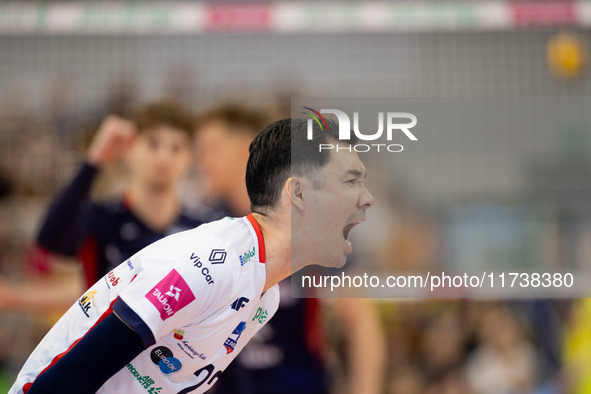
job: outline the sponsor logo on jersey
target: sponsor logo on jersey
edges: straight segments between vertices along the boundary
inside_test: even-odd
[[[97,292],[97,290],[91,290],[93,291],[88,291],[78,300],[78,304],[82,310],[82,312],[87,316],[85,317],[89,317],[89,313],[88,313],[91,308],[91,307],[95,307],[94,298],[94,297]]]
[[[240,255],[240,260],[241,266],[242,266],[250,261],[255,255],[255,248],[253,247],[252,249],[246,252],[241,256]]]
[[[127,262],[127,265],[131,271],[132,270],[134,269],[133,263],[132,265],[130,258]]]
[[[162,320],[166,320],[193,301],[195,297],[187,283],[177,271],[174,269],[169,273],[153,288],[144,296],[154,305],[159,312]]]
[[[166,375],[172,374],[177,372],[182,369],[182,363],[178,359],[173,356],[173,352],[168,348],[164,346],[159,346],[152,350],[150,354],[150,358],[154,364],[158,365],[160,371]]]
[[[231,305],[231,309],[237,311],[246,305],[249,301],[249,299],[245,297],[238,297]]]
[[[174,338],[182,342],[176,344],[177,346],[192,359],[196,357],[200,358],[205,361],[206,357],[203,353],[198,353],[188,342],[183,340],[185,332],[180,329],[173,329],[174,334]]]
[[[202,353],[197,352],[190,344],[188,341],[183,340],[178,343],[177,344],[177,345],[181,351],[182,350],[188,356],[192,359],[196,357],[200,358],[201,360],[205,360],[206,356]]]
[[[164,294],[166,295],[175,298],[175,299],[178,303],[179,300],[180,294],[182,290],[181,289],[171,285],[169,291]]]
[[[106,283],[108,288],[111,288],[111,286],[115,287],[116,286],[119,284],[120,278],[115,276],[114,271],[110,271],[105,278]],[[110,282],[110,286],[109,284]]]
[[[157,387],[150,387],[156,382],[148,375],[142,376],[130,362],[126,367],[133,376],[146,390],[150,394],[159,394],[162,389],[161,387],[155,388]]]
[[[213,249],[209,257],[209,261],[213,264],[223,264],[225,261],[227,253],[224,249]]]
[[[190,258],[194,267],[200,269],[201,273],[204,277],[208,285],[214,283],[213,279],[209,272],[209,268],[203,266],[202,261],[201,263],[200,257],[192,253]]]
[[[182,340],[185,332],[183,330],[177,329],[175,329],[173,330],[174,334],[174,338],[178,340]]]
[[[234,351],[237,344],[237,342],[243,331],[245,330],[246,326],[246,322],[241,322],[234,330],[230,336],[228,337],[224,343],[227,353],[228,354]]]
[[[257,321],[261,324],[263,324],[268,317],[268,312],[267,310],[260,307],[259,307],[255,315],[252,320],[252,321],[259,320]]]

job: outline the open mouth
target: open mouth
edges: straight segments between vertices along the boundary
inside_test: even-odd
[[[346,241],[349,241],[349,237],[351,230],[355,227],[356,223],[351,223],[347,225],[346,225],[343,230],[343,237],[344,237]]]
[[[351,243],[349,239],[350,234],[353,228],[357,225],[363,221],[364,220],[360,220],[353,222],[346,225],[343,230],[343,236],[346,242],[351,246]]]

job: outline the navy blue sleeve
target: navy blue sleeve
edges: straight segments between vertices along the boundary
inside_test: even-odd
[[[71,256],[75,256],[85,236],[83,229],[83,213],[84,207],[89,201],[90,190],[93,182],[98,172],[97,168],[87,163],[85,163],[69,184],[53,201],[41,226],[37,239],[38,245],[52,252]]]
[[[152,346],[156,341],[150,329],[138,315],[119,297],[114,304],[113,309],[120,319],[124,322],[139,336],[143,343],[145,348]]]
[[[124,367],[145,349],[140,337],[120,320],[113,312],[112,313],[91,330],[70,350],[55,364],[37,378],[26,394],[45,394],[49,393],[72,394],[94,394],[112,376]]]

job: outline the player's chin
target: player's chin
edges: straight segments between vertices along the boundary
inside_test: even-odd
[[[350,249],[346,249],[337,257],[336,257],[330,266],[332,268],[341,268],[346,265],[347,258],[351,251]]]
[[[348,240],[344,240],[344,244],[342,248],[342,256],[340,260],[339,258],[339,264],[341,264],[336,267],[338,268],[343,267],[346,263],[348,257],[352,252],[352,245],[350,241]]]
[[[329,258],[325,259],[321,262],[317,263],[319,265],[326,268],[342,268],[346,263],[347,258],[347,254],[346,254],[339,253],[334,255]]]
[[[335,266],[333,267],[336,268],[342,268],[346,263],[347,258],[346,255],[343,259],[339,260]]]
[[[342,268],[346,263],[348,255],[352,252],[351,244],[344,240],[341,241],[339,240],[336,247],[330,255],[326,256],[321,262],[317,263],[319,265],[328,268]]]
[[[341,268],[345,265],[346,261],[346,257],[342,259],[332,259],[329,261],[325,261],[319,264],[321,266],[325,268]]]

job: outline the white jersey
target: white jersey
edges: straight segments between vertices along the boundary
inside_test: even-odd
[[[9,393],[24,393],[35,379],[103,318],[114,312],[141,337],[144,343],[154,343],[107,381],[98,392],[135,394],[156,393],[202,393],[211,388],[219,376],[258,330],[271,318],[278,308],[279,292],[277,285],[262,294],[266,278],[264,242],[260,228],[253,217],[249,216],[242,218],[227,218],[167,237],[147,247],[113,270],[89,289],[56,324],[30,356]]]

